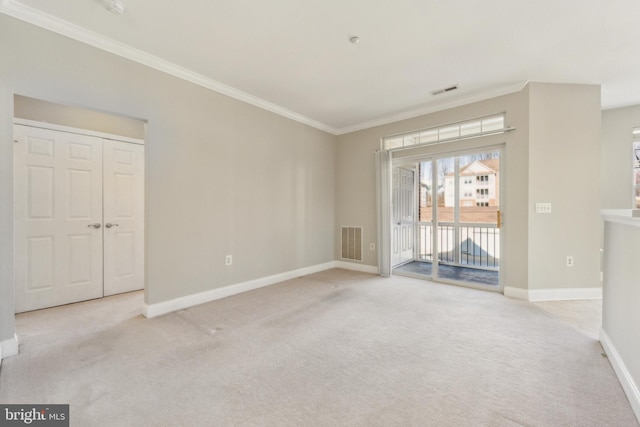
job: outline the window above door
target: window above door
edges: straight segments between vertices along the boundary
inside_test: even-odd
[[[386,137],[382,141],[382,146],[383,150],[393,150],[422,145],[427,145],[448,142],[466,138],[481,136],[504,132],[512,129],[505,127],[505,114],[500,114],[432,128]]]

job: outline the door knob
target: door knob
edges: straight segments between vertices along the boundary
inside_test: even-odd
[[[92,227],[98,229],[102,226],[101,225],[100,223],[97,223],[93,224],[89,224],[88,227]]]
[[[105,227],[107,228],[116,227],[120,225],[118,224],[116,224],[109,223],[105,224]]]

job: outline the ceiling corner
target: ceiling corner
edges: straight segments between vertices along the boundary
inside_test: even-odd
[[[135,48],[40,11],[15,0],[0,0],[0,12],[7,15],[45,29],[141,64],[181,79],[263,109],[334,135],[338,135],[338,129],[303,115],[204,76]]]

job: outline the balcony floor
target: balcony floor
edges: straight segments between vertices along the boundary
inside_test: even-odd
[[[495,271],[478,269],[470,267],[464,267],[440,264],[438,270],[439,274],[439,278],[477,284],[499,286],[499,272]],[[413,275],[420,275],[431,278],[432,276],[432,266],[431,262],[425,262],[413,261],[393,269],[393,273],[410,273]]]

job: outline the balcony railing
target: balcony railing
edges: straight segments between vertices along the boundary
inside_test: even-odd
[[[440,222],[436,229],[438,246],[438,261],[446,264],[466,266],[471,266],[478,268],[495,270],[499,269],[500,253],[500,229],[493,224],[467,223],[461,223],[456,227],[454,223]],[[433,238],[434,228],[432,222],[419,222],[419,232],[418,259],[422,261],[433,261]]]

